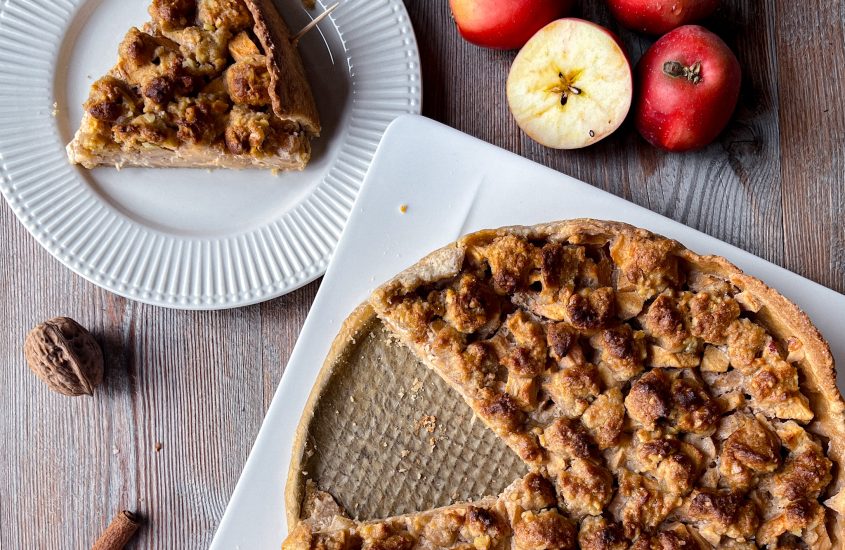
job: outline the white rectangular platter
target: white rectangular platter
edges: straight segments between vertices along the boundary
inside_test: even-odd
[[[619,198],[425,118],[408,116],[398,119],[389,127],[377,152],[354,209],[299,338],[239,482],[229,504],[211,547],[217,549],[278,549],[286,533],[284,510],[284,491],[293,434],[312,385],[332,341],[343,320],[376,286],[431,251],[475,230],[518,224],[530,224],[579,217],[622,220],[678,240],[697,253],[723,255],[747,272],[757,276],[796,302],[807,312],[830,342],[838,364],[845,365],[845,344],[839,312],[845,311],[845,297],[730,245]],[[407,213],[399,209],[407,204]]]

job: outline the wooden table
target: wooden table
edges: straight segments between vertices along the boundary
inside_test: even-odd
[[[208,546],[248,454],[319,283],[267,303],[231,311],[204,313],[172,311],[139,304],[103,291],[65,269],[34,242],[4,203],[0,210],[2,245],[0,309],[6,329],[0,335],[0,548],[87,548],[119,508],[137,509],[149,521],[137,537],[137,548],[200,548]],[[738,54],[745,76],[737,117],[717,142],[701,152],[670,156],[648,146],[627,123],[619,132],[587,150],[568,152],[547,150],[521,135],[509,114],[504,97],[505,78],[514,54],[479,49],[457,38],[445,0],[406,0],[419,40],[424,69],[426,115],[587,182],[736,245],[841,292],[845,290],[845,104],[845,36],[841,6],[823,2],[728,1],[711,24]],[[28,371],[20,351],[26,331],[38,321],[60,314],[70,315],[92,329],[104,346],[107,370],[104,383],[93,398],[68,398],[52,393]],[[576,13],[617,30],[602,2],[583,0]],[[650,42],[629,32],[620,32],[635,60]]]

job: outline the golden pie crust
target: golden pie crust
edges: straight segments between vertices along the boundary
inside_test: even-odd
[[[312,505],[331,500],[315,489],[299,500],[306,504],[284,547],[290,550],[325,547],[543,548],[840,548],[843,544],[843,401],[835,383],[833,360],[827,344],[803,312],[780,294],[719,257],[697,255],[674,241],[625,224],[592,220],[574,220],[531,227],[513,227],[475,233],[431,254],[375,291],[370,302],[382,320],[423,362],[458,391],[480,419],[516,452],[536,477],[553,487],[554,501],[513,508],[484,504],[504,527],[500,538],[468,530],[468,504],[457,505],[459,519],[447,508],[380,521],[354,522],[341,518],[341,511]],[[509,501],[509,488],[495,502]]]
[[[117,65],[92,85],[81,125],[66,151],[71,162],[90,168],[101,166],[268,168],[280,170],[302,170],[311,156],[310,139],[320,134],[319,116],[300,58],[286,26],[272,0],[153,0],[149,10],[152,20],[139,29],[131,28],[121,43]]]

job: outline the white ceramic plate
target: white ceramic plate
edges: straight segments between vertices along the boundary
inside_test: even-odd
[[[323,121],[323,136],[315,142],[312,162],[304,172],[273,175],[268,171],[116,169],[100,168],[90,171],[68,165],[64,149],[80,121],[90,84],[116,62],[118,45],[126,31],[147,21],[147,0],[5,0],[0,7],[0,189],[16,214],[38,241],[64,264],[91,281],[121,295],[151,304],[188,309],[221,309],[259,302],[284,294],[320,276],[327,266],[384,129],[397,115],[420,112],[421,88],[419,57],[411,23],[401,0],[344,0],[339,8],[299,43]],[[312,19],[299,0],[276,0],[294,32]],[[321,0],[313,15],[330,2]]]
[[[303,328],[255,444],[214,540],[213,549],[277,549],[285,536],[284,489],[294,432],[311,388],[336,333],[345,317],[368,296],[372,289],[429,252],[475,230],[518,224],[532,224],[569,218],[588,217],[626,221],[676,239],[698,252],[722,255],[793,299],[804,309],[830,341],[836,360],[845,365],[845,341],[841,329],[841,312],[845,307],[845,297],[730,245],[588,185],[421,117],[402,117],[388,129],[376,155],[355,208]],[[399,211],[402,204],[409,206],[406,214]],[[350,463],[349,469],[367,466]]]

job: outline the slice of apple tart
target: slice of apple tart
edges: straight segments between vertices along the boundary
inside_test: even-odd
[[[112,166],[262,168],[301,170],[310,160],[310,139],[320,134],[319,118],[302,63],[286,27],[272,0],[154,0],[149,9],[152,20],[140,28],[131,28],[120,45],[116,67],[92,85],[81,125],[67,150],[70,161],[91,168],[102,164]]]

